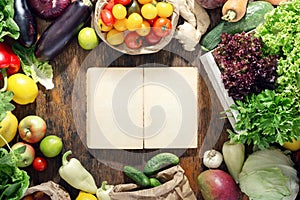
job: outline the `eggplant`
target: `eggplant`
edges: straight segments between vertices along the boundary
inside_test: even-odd
[[[35,16],[33,14],[29,8],[26,0],[15,0],[14,3],[14,8],[15,12],[14,19],[18,26],[19,26],[20,31],[20,35],[18,39],[18,40],[23,46],[30,47],[36,42],[37,38],[37,25]]]
[[[69,45],[72,40],[78,33],[83,26],[87,23],[91,16],[93,8],[93,4],[88,0],[76,0],[71,3],[65,10],[63,14],[61,15],[54,21],[49,25],[38,40],[35,47],[35,55],[38,60],[42,62],[47,61],[54,59],[57,55],[61,53],[64,48]]]

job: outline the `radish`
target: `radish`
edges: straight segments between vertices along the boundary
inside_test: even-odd
[[[216,169],[209,169],[199,174],[198,179],[198,183],[200,190],[201,193],[204,200],[238,200],[240,196],[240,190],[238,186],[235,182],[233,178],[226,172],[222,170]]]
[[[71,0],[28,0],[28,2],[33,12],[41,18],[48,20],[54,19],[61,15],[71,2],[69,1]]]

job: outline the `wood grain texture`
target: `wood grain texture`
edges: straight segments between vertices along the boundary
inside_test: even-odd
[[[40,116],[46,120],[47,126],[47,134],[54,134],[62,137],[64,145],[63,151],[72,150],[72,157],[76,157],[81,161],[85,168],[89,170],[94,177],[98,186],[105,180],[110,184],[118,184],[132,181],[123,175],[122,168],[124,164],[129,164],[141,169],[150,157],[160,152],[171,152],[180,156],[180,164],[184,170],[190,182],[190,184],[198,199],[202,199],[197,184],[197,177],[205,168],[202,163],[202,155],[205,150],[213,148],[220,150],[222,144],[227,138],[226,129],[230,127],[228,121],[220,118],[221,106],[216,96],[201,64],[198,57],[202,53],[199,46],[195,52],[186,52],[176,40],[172,40],[170,44],[162,50],[155,54],[130,56],[121,54],[110,48],[102,42],[97,48],[92,51],[86,51],[80,48],[75,38],[67,48],[51,62],[54,72],[54,80],[55,88],[51,90],[46,90],[39,84],[39,92],[36,102],[29,105],[23,106],[16,105],[14,113],[20,120],[24,117],[30,114],[35,114]],[[199,82],[199,115],[198,148],[184,150],[180,149],[128,150],[88,150],[85,141],[86,98],[85,79],[86,70],[90,67],[99,66],[105,67],[116,66],[120,67],[148,65],[148,64],[160,66],[195,66],[199,68],[200,75]],[[30,167],[26,168],[31,178],[31,185],[35,185],[50,180],[52,180],[62,185],[70,194],[73,200],[75,199],[79,191],[71,187],[59,177],[58,170],[61,165],[61,155],[55,158],[47,159],[49,165],[45,172],[36,172]],[[214,19],[219,19],[219,10],[214,10],[209,12],[212,19],[211,28],[218,22]],[[50,22],[38,19],[38,25],[40,34],[45,29]],[[36,143],[37,155],[41,155]],[[16,141],[21,140],[17,136]]]

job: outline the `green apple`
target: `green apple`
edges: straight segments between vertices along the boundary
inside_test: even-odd
[[[17,162],[18,167],[26,167],[32,164],[33,161],[35,157],[35,151],[33,147],[29,144],[22,142],[17,142],[11,147],[15,152],[18,149],[23,147],[24,146],[26,147],[24,153],[23,151],[20,155],[21,159]]]
[[[40,143],[40,147],[39,145],[40,150],[45,157],[52,158],[58,156],[62,150],[63,144],[62,139],[59,137],[55,135],[49,135],[45,137],[44,137]]]

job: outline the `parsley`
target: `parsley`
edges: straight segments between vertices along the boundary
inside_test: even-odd
[[[0,92],[0,122],[5,118],[6,114],[7,111],[11,111],[15,109],[15,106],[11,103],[12,97],[13,99],[13,93],[11,91],[8,91],[4,92]]]
[[[282,145],[284,142],[289,141],[293,138],[300,139],[299,133],[300,131],[300,117],[299,112],[294,105],[293,101],[289,98],[283,96],[279,93],[277,93],[273,90],[265,90],[257,95],[253,94],[253,95],[246,97],[245,101],[236,101],[236,104],[231,106],[232,109],[239,111],[239,113],[235,127],[237,131],[241,131],[240,134],[230,132],[230,138],[236,141],[249,144],[253,144],[262,149],[269,147],[273,143],[278,143]]]

